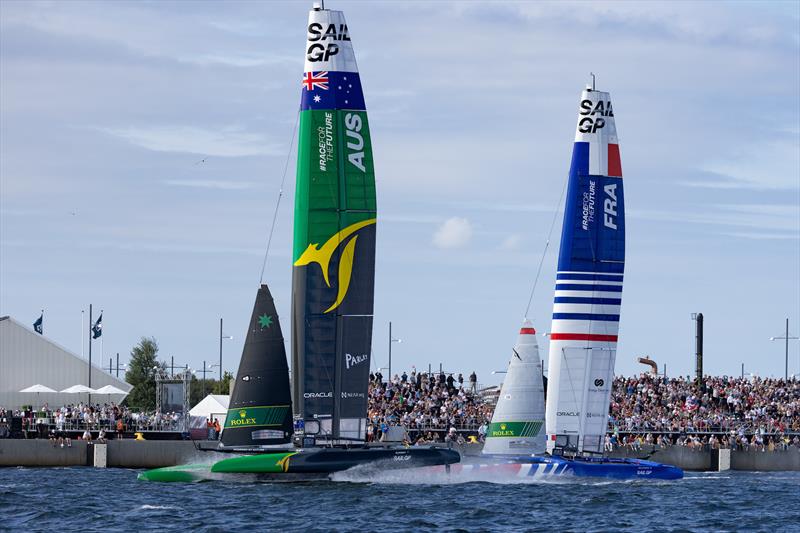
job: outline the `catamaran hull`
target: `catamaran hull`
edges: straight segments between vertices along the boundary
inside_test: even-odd
[[[573,477],[582,478],[600,478],[620,480],[643,479],[673,480],[683,478],[683,472],[680,468],[647,460],[602,458],[596,459],[569,459],[558,457],[546,458],[533,457],[529,458],[518,458],[502,462],[493,462],[455,465],[450,468],[450,476],[456,479],[461,477],[473,480],[517,478],[531,480],[542,480]],[[432,473],[442,474],[446,470],[441,467],[433,467],[425,470]]]
[[[302,481],[327,478],[330,474],[362,466],[372,466],[381,471],[410,468],[452,465],[460,462],[460,455],[453,450],[438,448],[323,448],[311,450],[303,449],[238,456],[225,459],[212,464],[196,465],[182,465],[151,470],[139,474],[139,480],[166,482],[188,482],[224,479],[230,475],[254,475],[254,481]]]

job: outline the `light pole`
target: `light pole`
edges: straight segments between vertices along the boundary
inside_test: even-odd
[[[392,345],[394,342],[401,343],[403,339],[397,339],[393,338],[392,333],[392,323],[390,320],[389,325],[389,349],[388,356],[389,354],[388,361],[388,381],[391,382],[392,376],[391,365],[392,367]]]
[[[787,316],[785,323],[785,335],[783,336],[770,337],[769,341],[781,340],[785,340],[785,380],[788,380],[788,369],[789,347],[789,340],[796,340],[800,337],[789,335],[789,320]]]
[[[223,318],[220,318],[219,339],[219,383],[220,389],[219,393],[222,394],[223,366],[223,339],[227,339],[232,340],[234,336],[225,336],[223,333]]]
[[[213,368],[219,365],[213,364],[207,367],[207,363],[204,359],[203,366],[202,370],[196,370],[195,373],[202,373],[202,390],[203,392],[202,395],[204,399],[206,395],[206,383],[205,385],[206,378],[206,374],[213,372]]]

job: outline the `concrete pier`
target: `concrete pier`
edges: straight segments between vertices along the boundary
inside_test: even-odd
[[[23,440],[0,439],[0,467],[44,467],[85,466],[131,468],[154,468],[199,462],[213,462],[231,455],[210,451],[203,451],[198,448],[213,449],[217,442],[165,441],[110,440],[106,444],[88,443],[78,440],[72,441],[72,447],[53,446],[48,440],[40,439]],[[638,451],[623,449],[611,453],[611,457],[626,457],[646,459],[677,466],[687,471],[718,471],[727,469],[749,471],[800,471],[800,449],[793,446],[785,451],[762,452],[757,450],[698,450],[677,446],[663,448],[646,447]],[[480,444],[468,444],[454,447],[466,458],[480,454]]]

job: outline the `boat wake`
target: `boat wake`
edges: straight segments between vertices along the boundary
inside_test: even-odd
[[[574,484],[598,486],[630,482],[635,480],[587,479],[570,475],[552,476],[540,476],[520,475],[519,465],[511,463],[507,464],[486,465],[486,463],[473,463],[467,462],[451,466],[450,473],[442,466],[399,469],[387,469],[378,463],[360,465],[344,471],[332,474],[330,479],[335,482],[413,485],[455,485],[469,483],[486,483],[504,485],[535,484]]]

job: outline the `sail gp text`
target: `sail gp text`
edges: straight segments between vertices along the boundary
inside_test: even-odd
[[[325,26],[317,21],[308,26],[308,38],[309,45],[307,49],[307,60],[311,62],[330,61],[331,57],[338,54],[340,50],[340,45],[331,41],[350,41],[347,24],[328,24]]]

